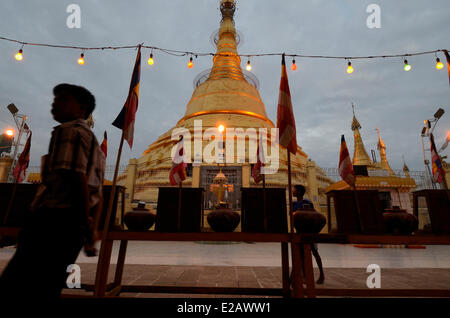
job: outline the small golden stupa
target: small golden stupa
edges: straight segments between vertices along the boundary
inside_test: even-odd
[[[393,170],[391,169],[387,159],[386,146],[381,137],[379,130],[377,126],[378,140],[378,146],[380,162],[372,162],[365,149],[363,141],[360,132],[361,126],[356,117],[353,108],[353,118],[351,126],[354,134],[354,153],[352,161],[356,174],[356,180],[355,185],[357,190],[378,190],[382,199],[382,204],[386,207],[390,207],[397,206],[412,213],[411,200],[409,194],[416,186],[415,180],[410,177],[408,167],[404,163],[404,176],[396,176]],[[334,190],[349,190],[352,188],[344,181],[342,180],[327,187],[326,192]]]

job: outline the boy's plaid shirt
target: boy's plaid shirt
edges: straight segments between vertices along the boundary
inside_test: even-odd
[[[42,180],[46,188],[39,206],[50,208],[68,208],[76,206],[77,202],[73,194],[77,192],[72,185],[65,177],[64,171],[74,171],[86,175],[90,195],[89,202],[91,208],[97,204],[101,199],[105,167],[105,158],[99,146],[97,139],[87,124],[85,120],[78,119],[54,127],[50,143],[48,155],[43,157],[42,164]]]

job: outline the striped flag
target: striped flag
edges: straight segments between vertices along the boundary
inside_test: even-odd
[[[186,178],[186,168],[187,164],[184,161],[184,156],[183,139],[182,137],[178,143],[176,151],[174,155],[173,156],[173,164],[169,174],[170,185],[176,185],[185,180]]]
[[[355,182],[356,178],[351,159],[350,158],[347,146],[345,140],[344,135],[342,135],[341,138],[340,156],[339,163],[339,173],[342,179],[347,183],[354,188],[355,188]]]
[[[445,177],[445,170],[443,169],[441,160],[436,148],[433,134],[430,134],[431,151],[432,171],[433,178],[434,182],[438,183],[442,182],[444,177]]]
[[[22,182],[25,178],[26,174],[26,170],[28,167],[30,158],[31,138],[32,134],[30,131],[30,134],[27,140],[24,148],[18,159],[18,161],[13,171],[14,179],[15,177],[16,182]]]
[[[107,157],[107,134],[106,129],[104,133],[104,138],[100,146],[102,152],[103,152],[106,160]]]
[[[117,117],[112,124],[116,127],[123,130],[124,138],[128,143],[131,149],[132,148],[133,142],[134,129],[135,117],[137,111],[139,98],[140,76],[141,54],[141,46],[139,45],[138,51],[135,64],[133,71],[129,92],[127,99],[120,113]]]
[[[447,65],[448,72],[449,82],[449,86],[450,84],[450,58],[449,54],[447,50],[443,50],[446,57]]]
[[[290,152],[295,154],[297,151],[296,132],[296,128],[292,105],[286,68],[285,61],[285,57],[283,53],[282,58],[282,70],[281,75],[279,96],[277,112],[277,127],[279,130],[279,144],[287,148]]]
[[[261,169],[265,161],[264,153],[264,149],[262,139],[263,139],[261,135],[260,134],[259,142],[257,150],[257,162],[254,166],[252,172],[252,176],[255,182],[255,183],[259,183],[263,178],[263,176],[261,173]]]

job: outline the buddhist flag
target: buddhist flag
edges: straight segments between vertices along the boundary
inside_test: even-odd
[[[433,178],[434,182],[439,183],[443,182],[442,181],[445,176],[445,171],[443,168],[441,160],[435,145],[434,138],[433,134],[430,134],[431,151],[432,171]]]
[[[170,185],[176,185],[185,180],[186,178],[186,168],[187,164],[184,161],[184,156],[183,139],[182,137],[178,143],[176,151],[173,155],[173,164],[169,174]]]
[[[26,169],[28,168],[30,156],[31,141],[31,137],[32,135],[30,131],[30,134],[27,140],[24,148],[18,159],[18,161],[13,171],[14,179],[15,177],[16,182],[20,183],[21,182],[25,179],[26,173]]]
[[[103,152],[106,160],[107,157],[107,134],[106,129],[104,133],[104,138],[100,146],[102,152]]]
[[[296,128],[291,99],[287,74],[286,70],[285,59],[284,53],[282,56],[282,68],[280,86],[278,105],[277,112],[277,125],[279,136],[279,144],[287,148],[290,152],[295,154],[297,150],[296,133]]]
[[[341,137],[340,157],[339,162],[339,166],[338,170],[341,177],[344,181],[354,188],[355,186],[355,180],[356,178],[352,163],[349,154],[345,139],[343,134]]]
[[[449,80],[449,86],[450,84],[450,56],[447,50],[443,50],[444,53],[446,57],[447,65]]]
[[[112,124],[116,127],[123,130],[124,138],[128,143],[131,149],[132,148],[133,142],[134,129],[135,117],[137,111],[139,98],[140,76],[141,54],[141,46],[139,45],[138,51],[134,68],[132,75],[130,87],[128,96],[126,101],[120,113],[117,117]]]
[[[263,178],[263,176],[261,173],[261,169],[265,161],[263,144],[262,140],[262,136],[260,134],[259,142],[257,150],[257,162],[254,166],[252,172],[252,176],[255,182],[255,183],[259,183]]]

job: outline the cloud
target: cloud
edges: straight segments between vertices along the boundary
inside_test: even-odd
[[[420,132],[424,119],[430,118],[440,106],[446,110],[435,131],[437,144],[441,146],[450,127],[448,100],[450,92],[446,70],[438,71],[434,68],[435,55],[407,58],[413,68],[408,74],[402,70],[403,59],[369,60],[352,60],[355,72],[350,76],[345,73],[346,61],[297,59],[298,71],[288,73],[297,124],[298,141],[308,155],[322,167],[337,167],[340,135],[345,134],[351,154],[353,150],[351,101],[355,103],[357,116],[363,127],[362,134],[367,150],[376,149],[376,126],[380,127],[391,167],[401,168],[403,154],[411,169],[424,170]],[[334,55],[370,55],[450,48],[449,32],[450,4],[447,0],[377,1],[381,8],[382,29],[366,28],[366,8],[370,1],[294,1],[247,0],[238,2],[236,26],[244,35],[245,41],[239,48],[239,53],[277,52]],[[0,15],[1,35],[26,41],[87,46],[144,44],[189,51],[215,52],[210,40],[211,33],[218,29],[220,20],[219,1],[208,0],[198,1],[133,1],[132,5],[122,1],[75,1],[82,9],[82,29],[67,29],[66,24],[66,6],[72,2],[45,0],[40,2],[3,0]],[[119,142],[120,131],[110,125],[125,102],[136,51],[132,50],[85,52],[86,65],[77,66],[78,51],[24,46],[24,62],[18,64],[12,57],[19,47],[12,43],[0,41],[0,104],[1,128],[14,124],[5,106],[13,101],[29,118],[29,124],[33,131],[32,164],[38,165],[48,146],[51,128],[56,125],[49,113],[53,86],[60,82],[81,83],[93,92],[97,100],[95,133],[101,140],[104,129],[108,130],[110,150]],[[144,49],[142,59],[141,93],[135,132],[136,140],[133,150],[124,147],[122,163],[139,156],[160,135],[175,125],[184,114],[186,105],[192,94],[192,81],[199,72],[212,66],[211,57],[198,57],[192,70],[186,68],[188,57],[174,57],[154,51],[155,63],[152,67],[145,64],[150,51]],[[260,83],[260,93],[269,117],[275,122],[280,74],[280,57],[253,57],[252,62],[253,70]],[[114,164],[115,155],[109,154],[107,164]]]

